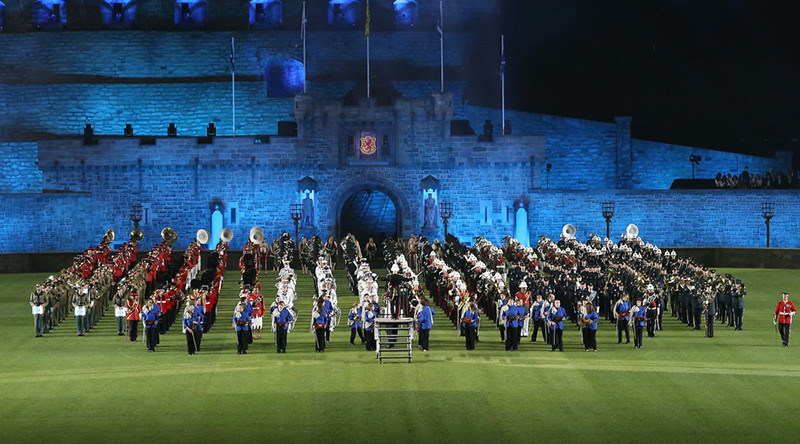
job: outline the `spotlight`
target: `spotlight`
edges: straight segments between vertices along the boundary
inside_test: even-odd
[[[213,123],[209,123],[208,125],[207,132],[207,136],[210,137],[215,137],[216,135],[216,131],[215,124]]]
[[[128,123],[127,123],[124,130],[124,136],[128,137],[132,137],[134,134],[132,126],[132,124]]]
[[[167,131],[167,136],[170,137],[176,137],[177,135],[177,129],[175,125],[175,123],[170,123],[168,128]]]

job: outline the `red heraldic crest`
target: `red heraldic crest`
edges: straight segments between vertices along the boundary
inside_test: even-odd
[[[370,155],[374,154],[377,150],[377,140],[375,136],[371,136],[367,135],[369,136],[364,136],[360,137],[361,144],[360,147],[360,151],[365,155]]]

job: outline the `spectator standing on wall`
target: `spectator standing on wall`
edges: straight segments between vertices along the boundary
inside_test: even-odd
[[[739,177],[739,188],[744,189],[749,189],[751,184],[750,176],[749,171],[749,166],[745,166],[744,171],[742,171]]]
[[[770,167],[764,178],[764,184],[765,188],[772,188],[774,187],[776,182],[775,177],[773,172],[773,168]]]

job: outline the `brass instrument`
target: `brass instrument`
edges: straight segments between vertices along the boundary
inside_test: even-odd
[[[567,224],[563,226],[562,231],[562,235],[567,239],[575,239],[577,231],[575,226],[571,224]]]
[[[639,231],[638,227],[634,224],[629,224],[626,228],[625,234],[628,239],[634,239],[639,236]]]
[[[264,240],[264,236],[263,231],[260,227],[256,226],[250,228],[249,237],[250,242],[256,245],[260,245]]]
[[[233,230],[227,227],[222,229],[220,233],[220,240],[223,242],[229,242],[233,239],[234,235]]]
[[[129,234],[131,240],[135,242],[138,242],[142,240],[144,236],[142,230],[138,229],[139,228],[134,228]]]
[[[177,240],[178,236],[176,232],[171,228],[170,227],[166,227],[161,231],[161,235],[163,239],[166,243],[170,245],[174,244]]]
[[[113,229],[109,228],[106,232],[103,237],[103,241],[109,243],[113,242],[115,238],[115,234]]]
[[[196,238],[200,244],[206,244],[210,241],[210,236],[209,232],[203,229],[199,229],[196,234]]]

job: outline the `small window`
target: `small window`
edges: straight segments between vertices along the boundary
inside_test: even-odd
[[[257,29],[276,29],[281,27],[283,16],[283,9],[281,1],[277,0],[252,0],[250,4],[249,22],[252,28]]]
[[[34,26],[38,29],[49,30],[61,30],[66,26],[67,16],[64,0],[36,0],[33,5],[32,10]]]
[[[208,3],[202,0],[198,1],[180,1],[180,0],[175,3],[174,14],[175,25],[182,29],[196,29],[204,27],[207,21],[208,15]]]
[[[114,2],[102,1],[100,10],[102,23],[105,27],[113,29],[122,29],[129,28],[135,23],[136,13],[136,2],[133,0],[123,0]]]
[[[331,27],[338,29],[354,29],[358,27],[361,19],[361,6],[360,2],[353,0],[332,0],[329,2],[328,17],[328,21]]]

